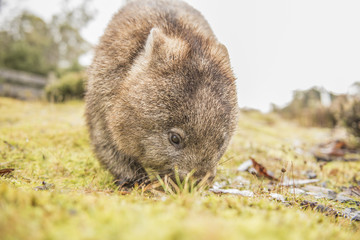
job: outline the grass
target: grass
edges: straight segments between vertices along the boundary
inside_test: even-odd
[[[236,168],[244,161],[252,157],[272,171],[276,177],[287,177],[304,178],[303,171],[310,169],[317,173],[319,179],[333,189],[339,191],[340,187],[352,185],[353,177],[357,177],[360,171],[359,163],[334,162],[320,166],[307,151],[316,144],[325,142],[332,136],[329,129],[303,128],[272,115],[264,115],[256,112],[242,113],[239,119],[239,127],[230,147],[221,161],[216,182],[227,181],[232,187],[234,178],[239,175],[249,180],[251,184],[239,188],[253,191],[256,195],[250,198],[232,195],[217,195],[205,189],[190,192],[168,193],[138,189],[128,194],[117,191],[112,178],[108,172],[102,169],[92,153],[83,117],[83,103],[78,101],[56,104],[40,102],[23,102],[6,98],[0,98],[0,169],[9,168],[16,169],[10,174],[0,177],[0,239],[175,239],[360,239],[360,224],[348,219],[301,208],[300,204],[306,197],[292,194],[290,190],[279,186],[269,187],[268,180],[260,179],[246,172],[237,173]],[[355,206],[322,199],[318,200],[307,198],[338,210]],[[281,203],[271,199],[270,192],[283,194],[287,199],[287,203]],[[41,191],[37,190],[44,180],[49,189]],[[282,167],[286,169],[285,173],[281,172]]]

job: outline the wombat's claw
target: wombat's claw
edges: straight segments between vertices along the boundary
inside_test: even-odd
[[[140,186],[144,186],[150,183],[150,180],[148,179],[119,179],[114,182],[118,187],[119,190],[123,190],[127,191],[130,190],[136,185]]]

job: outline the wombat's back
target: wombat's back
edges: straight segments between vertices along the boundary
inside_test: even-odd
[[[116,71],[121,68],[124,71],[128,70],[135,58],[143,48],[150,31],[153,27],[157,27],[163,30],[167,34],[179,37],[180,35],[189,34],[193,34],[200,35],[207,38],[215,38],[215,37],[208,23],[199,12],[182,1],[172,0],[136,0],[130,2],[116,14],[113,17],[100,41],[99,45],[97,46],[95,55],[102,57],[100,58],[95,58],[91,68],[92,74],[107,74],[105,73],[112,70]],[[186,28],[186,31],[182,31]]]

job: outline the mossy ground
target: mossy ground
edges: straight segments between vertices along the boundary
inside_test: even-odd
[[[126,195],[116,190],[109,173],[102,169],[92,153],[83,116],[83,102],[70,102],[63,104],[54,104],[38,102],[23,102],[6,98],[0,98],[0,169],[9,168],[16,169],[12,174],[0,177],[0,239],[252,239],[360,239],[360,224],[347,219],[300,208],[300,203],[305,197],[292,194],[288,189],[278,186],[268,190],[268,180],[260,179],[246,172],[236,173],[236,167],[251,156],[264,165],[278,177],[287,177],[304,178],[303,171],[310,169],[317,173],[319,179],[335,189],[351,185],[353,179],[360,171],[359,163],[334,162],[324,165],[317,164],[311,155],[298,149],[309,149],[316,144],[327,141],[331,135],[330,130],[303,128],[282,120],[273,115],[264,115],[256,112],[242,113],[239,120],[239,127],[230,147],[221,161],[218,172],[217,181],[233,179],[237,174],[251,181],[251,185],[245,188],[253,191],[256,195],[250,198],[232,195],[217,195],[206,190],[177,194],[166,194],[159,191],[145,191],[138,189]],[[349,205],[327,200],[315,200],[327,206],[341,210]],[[287,197],[287,205],[269,198],[269,191],[282,194]],[[41,186],[43,181],[47,182],[50,186],[48,190],[36,191],[36,186]],[[280,172],[282,168],[286,169],[285,173]]]

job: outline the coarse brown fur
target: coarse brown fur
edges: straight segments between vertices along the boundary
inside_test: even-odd
[[[237,100],[235,82],[226,48],[218,42],[209,25],[199,12],[182,1],[170,0],[137,0],[129,3],[114,16],[109,24],[96,49],[93,62],[89,69],[89,78],[86,95],[86,117],[92,144],[99,160],[114,176],[122,184],[128,187],[148,180],[148,175],[145,169],[150,169],[162,174],[170,174],[177,168],[181,178],[195,168],[194,178],[202,178],[208,173],[214,178],[217,164],[224,152],[234,131],[237,117]],[[175,142],[170,140],[176,134]]]

